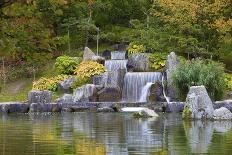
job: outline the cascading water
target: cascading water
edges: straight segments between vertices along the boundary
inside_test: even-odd
[[[127,67],[127,60],[106,60],[105,62],[105,66],[108,72],[109,71],[115,71],[121,69],[126,69]]]
[[[159,72],[127,72],[124,78],[123,94],[123,101],[126,102],[139,102],[140,100],[140,95],[141,97],[143,87],[149,83],[155,83],[159,81],[161,82],[162,74]]]
[[[124,51],[112,51],[111,54],[111,59],[114,60],[124,60],[125,58],[125,56],[126,52]]]
[[[151,85],[155,83],[150,82],[146,84],[142,89],[141,95],[139,101],[140,102],[147,102],[147,97],[150,91],[150,87],[153,86]]]

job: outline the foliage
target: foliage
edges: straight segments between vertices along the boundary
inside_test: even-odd
[[[217,100],[217,99],[221,99],[223,96],[226,84],[226,82],[224,76],[224,68],[222,64],[215,62],[207,60],[200,60],[199,59],[195,60],[182,62],[179,66],[174,72],[172,76],[174,86],[175,86],[178,92],[182,98],[185,98],[187,93],[188,93],[189,87],[194,86],[200,85],[204,85],[206,88],[211,98]]]
[[[150,54],[149,59],[149,64],[151,69],[156,70],[160,70],[165,67],[166,59],[167,59],[167,55],[163,53],[152,53],[154,54]]]
[[[129,45],[128,50],[128,54],[130,55],[136,53],[144,53],[146,50],[146,48],[142,45],[137,44],[133,42],[132,41]]]
[[[42,77],[37,81],[33,82],[33,88],[31,89],[36,90],[45,90],[56,91],[58,87],[58,83],[70,77],[69,75],[57,75],[59,76],[48,78]]]
[[[80,63],[81,59],[71,57],[64,55],[62,56],[61,56],[57,58],[55,63],[55,67],[60,74],[73,74],[76,67],[79,63]]]
[[[226,81],[226,85],[228,90],[232,90],[232,74],[226,74],[225,79]]]
[[[74,72],[77,76],[84,79],[88,79],[94,76],[94,75],[98,75],[105,72],[106,71],[105,67],[101,64],[98,63],[94,61],[83,61],[76,69]]]
[[[75,89],[84,85],[87,84],[91,83],[91,78],[86,78],[76,77],[74,81],[71,86],[72,89]]]

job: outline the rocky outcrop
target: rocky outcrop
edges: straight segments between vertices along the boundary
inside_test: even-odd
[[[73,104],[74,103],[73,96],[70,94],[64,94],[63,96],[56,100],[56,103],[61,104]]]
[[[29,110],[29,104],[22,103],[16,102],[4,102],[0,104],[0,112],[5,113],[27,113]]]
[[[63,81],[61,81],[58,85],[58,90],[62,92],[69,93],[71,92],[71,87],[73,83],[75,80],[75,76],[73,76]]]
[[[222,107],[218,109],[215,109],[213,113],[213,118],[216,120],[225,120],[232,119],[232,114],[227,108],[223,107]]]
[[[74,102],[96,102],[98,99],[97,95],[97,91],[98,91],[96,86],[92,84],[85,84],[87,85],[83,85],[83,86],[78,88],[74,90],[73,97]]]
[[[121,96],[121,91],[119,87],[116,87],[108,85],[108,86],[105,87],[97,93],[98,95],[98,101],[101,102],[117,102],[121,101],[122,95]]]
[[[109,107],[101,107],[103,108],[99,108],[98,107],[97,112],[115,112],[113,108]]]
[[[31,103],[50,103],[52,100],[52,92],[50,91],[44,90],[46,91],[39,91],[33,90],[29,92],[28,95],[28,102]]]
[[[128,59],[128,63],[127,66],[128,70],[133,71],[149,71],[149,54],[147,53],[134,53],[136,54],[132,54]]]
[[[158,117],[158,114],[155,113],[155,111],[147,108],[144,108],[138,112],[134,113],[134,117],[139,117],[137,118],[143,117],[141,118],[154,117]]]
[[[88,60],[92,60],[92,56],[93,57],[96,55],[91,51],[92,50],[87,47],[85,47],[83,55],[83,59],[84,61]]]
[[[214,106],[214,109],[218,109],[222,107],[224,107],[231,111],[232,113],[232,100],[225,100],[223,101],[216,101],[213,106]]]
[[[30,109],[29,112],[31,113],[46,112],[60,112],[61,110],[61,105],[56,103],[42,103],[44,104],[40,103],[33,103],[30,105]]]
[[[197,119],[212,119],[214,110],[212,102],[204,86],[192,86],[189,91],[187,95],[186,103],[184,108],[183,115],[184,118]]]
[[[98,56],[94,56],[90,59],[104,65],[105,59],[104,57]]]
[[[178,62],[176,54],[173,52],[172,52],[168,55],[166,63],[166,69],[167,79],[168,85],[171,85],[172,84],[171,75],[172,77],[172,72],[175,71],[178,65]]]
[[[163,88],[161,82],[156,82],[156,83],[152,85],[150,89],[150,93],[148,97],[149,101],[152,102],[164,102],[166,101],[163,95]]]

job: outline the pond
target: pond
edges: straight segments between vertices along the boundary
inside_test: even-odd
[[[25,114],[1,115],[0,122],[0,154],[5,155],[26,155],[37,154],[49,155],[76,154],[85,155],[118,154],[122,155],[131,154],[172,154],[177,155],[210,153],[208,154],[230,154],[232,151],[232,122],[213,122],[209,121],[205,122],[198,121],[192,122],[184,122],[181,117],[181,114],[160,114],[160,117],[156,119],[152,118],[148,119],[134,119],[131,113],[83,113],[43,114],[33,115]]]

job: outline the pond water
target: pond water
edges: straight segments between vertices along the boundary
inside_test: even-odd
[[[27,114],[1,115],[0,120],[0,155],[27,155],[31,154],[42,155],[50,155],[75,154],[86,155],[117,154],[121,155],[132,154],[158,154],[163,155],[168,154],[179,155],[208,153],[209,154],[231,154],[232,150],[232,122],[203,122],[199,121],[191,122],[183,122],[180,114],[160,114],[160,117],[156,119],[134,119],[131,113],[67,113],[63,114],[47,114],[29,115]]]

